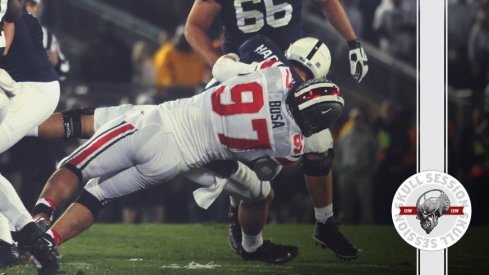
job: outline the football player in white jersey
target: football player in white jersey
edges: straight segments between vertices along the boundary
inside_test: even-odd
[[[343,106],[343,100],[337,86],[326,80],[309,81],[297,87],[292,87],[290,69],[283,67],[272,67],[243,75],[233,77],[219,85],[191,98],[164,103],[155,108],[131,113],[104,124],[91,139],[62,161],[61,167],[49,179],[49,185],[64,187],[51,197],[57,203],[66,201],[83,180],[96,179],[87,184],[77,203],[73,204],[53,226],[49,232],[58,244],[75,236],[90,226],[102,206],[110,200],[172,178],[177,175],[201,168],[207,163],[217,160],[234,159],[242,161],[252,161],[268,157],[300,157],[304,152],[304,140],[328,128],[341,113]],[[211,201],[224,189],[228,192],[250,202],[257,200],[262,201],[272,195],[268,182],[260,182],[256,194],[245,195],[224,183],[217,182],[196,196],[202,204]],[[267,244],[263,243],[254,252],[246,254],[245,259],[262,259],[260,247]],[[272,114],[277,114],[277,109],[281,117],[280,121],[274,121]],[[235,182],[237,188],[250,189]],[[228,69],[229,62],[222,62]],[[258,231],[262,228],[250,228]]]
[[[59,85],[55,79],[55,74],[48,62],[45,52],[36,48],[42,42],[37,35],[42,31],[38,22],[25,12],[24,1],[14,0],[0,0],[0,18],[2,26],[0,40],[0,154],[8,149],[24,136],[27,132],[47,118],[53,112],[59,97]],[[16,255],[12,253],[12,236],[10,236],[10,228],[17,232],[17,240],[41,263],[40,274],[50,274],[56,272],[58,267],[57,260],[50,244],[45,238],[51,238],[41,230],[25,208],[15,190],[5,177],[0,176],[0,266],[6,266],[17,263]]]
[[[88,138],[92,136],[95,129],[99,129],[102,124],[114,118],[135,110],[141,111],[153,108],[156,106],[142,106],[122,105],[122,106],[103,108],[78,110],[55,114],[39,128],[39,135],[44,137],[57,138],[83,137]],[[316,39],[310,38],[304,38],[291,45],[287,52],[288,60],[294,62],[294,68],[301,74],[302,78],[324,77],[330,69],[330,57],[328,48]],[[216,162],[206,167],[216,171],[216,167],[220,170],[224,167],[230,167],[231,172],[216,172],[221,177],[232,178],[233,181],[242,182],[255,182],[255,184],[242,184],[249,186],[256,186],[261,180],[268,180],[278,173],[281,167],[276,159],[272,161],[264,159],[256,163],[254,169],[258,170],[260,179],[248,166],[241,164],[229,165],[230,162]],[[319,163],[316,170],[322,169],[325,176],[313,177],[320,181],[331,180],[329,173],[332,155],[332,141],[330,131],[325,131],[312,142],[306,143],[306,153],[310,159],[315,157],[318,161],[308,161],[305,165]],[[241,237],[242,233],[238,220],[238,213],[239,199],[230,216],[232,224],[230,232],[230,243],[238,253],[243,254],[247,247],[248,239],[258,239],[261,245],[261,233],[253,236],[245,235],[245,239]],[[44,191],[33,214],[43,216],[45,220],[49,219],[56,205]],[[214,71],[221,79],[226,78],[226,74],[230,74],[254,70],[256,66],[251,66],[236,62],[235,66],[222,66],[227,69],[222,72]],[[192,180],[205,185],[215,181],[215,174],[207,169],[207,175],[196,173],[191,173]],[[344,238],[335,226],[333,230],[328,230],[328,237],[332,239]],[[283,163],[291,163],[292,159],[277,159]],[[46,189],[54,189],[48,184]],[[264,47],[259,42],[260,50]],[[312,50],[317,52],[311,55]],[[354,249],[351,245],[347,248]],[[277,120],[276,125],[281,124]],[[309,168],[315,173],[319,173]]]

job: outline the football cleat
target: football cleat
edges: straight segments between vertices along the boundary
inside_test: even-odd
[[[56,254],[56,246],[54,241],[49,234],[43,232],[41,228],[35,223],[31,222],[25,226],[18,233],[18,239],[20,244],[21,244],[32,254],[39,264],[38,270],[38,274],[43,275],[47,275],[56,274],[59,268],[58,260]]]
[[[240,208],[236,207],[230,206],[228,214],[228,242],[231,248],[238,254],[240,253],[242,238],[242,233],[241,228],[238,217],[238,209]]]
[[[51,227],[51,221],[48,219],[47,219],[45,215],[37,215],[33,217],[35,218],[34,219],[35,223],[39,226],[42,231],[45,232]]]
[[[19,264],[20,260],[19,255],[16,248],[14,244],[10,244],[2,240],[0,240],[0,268],[3,268]]]
[[[338,227],[339,221],[332,217],[324,223],[316,223],[313,238],[322,248],[328,248],[332,250],[340,260],[350,260],[358,258],[359,254],[359,250],[352,245],[341,233]]]
[[[267,262],[269,263],[280,264],[288,262],[294,259],[298,254],[298,247],[285,245],[275,244],[268,240],[265,240],[261,246],[257,250],[253,252],[246,252],[241,246],[239,251],[242,258],[246,260],[254,260]]]

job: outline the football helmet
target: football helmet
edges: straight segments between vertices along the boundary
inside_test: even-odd
[[[313,78],[322,78],[326,77],[329,71],[331,64],[331,55],[328,47],[321,41],[315,38],[310,37],[306,37],[298,40],[290,45],[288,49],[286,50],[285,55],[287,59],[293,62],[295,61],[306,68],[311,74]]]
[[[291,89],[286,100],[288,108],[302,132],[304,136],[308,137],[330,127],[332,123],[340,117],[343,111],[344,101],[338,86],[326,79],[313,79],[305,82],[298,86]]]

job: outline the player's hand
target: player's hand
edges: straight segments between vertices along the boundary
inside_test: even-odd
[[[47,50],[47,55],[51,64],[52,64],[52,66],[56,67],[59,63],[59,58],[57,53],[53,51]]]
[[[368,71],[368,59],[366,54],[358,39],[348,42],[350,48],[349,55],[351,74],[355,80],[359,83],[363,80]]]

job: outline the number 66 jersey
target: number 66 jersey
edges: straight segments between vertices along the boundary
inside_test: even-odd
[[[194,97],[163,104],[159,108],[162,120],[168,122],[174,130],[175,139],[182,151],[182,156],[190,167],[198,166],[216,159],[231,159],[249,161],[264,157],[281,157],[298,156],[303,153],[302,136],[299,128],[288,111],[285,103],[285,99],[291,86],[291,77],[290,70],[285,67],[273,67],[232,78],[218,86],[210,89]]]

